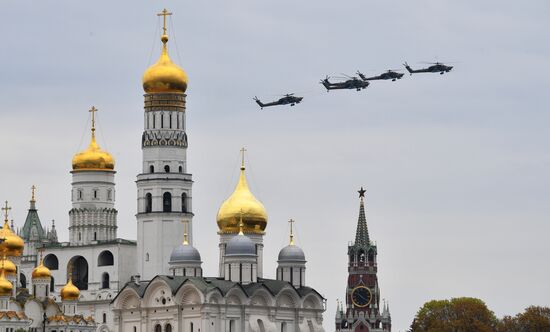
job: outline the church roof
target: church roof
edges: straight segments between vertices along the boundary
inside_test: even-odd
[[[24,312],[6,311],[0,311],[0,321],[3,320],[15,320],[19,321],[24,320],[28,320],[28,318],[25,314]]]
[[[300,297],[304,297],[310,293],[314,293],[324,299],[325,298],[314,289],[309,287],[304,287],[296,288],[288,282],[279,280],[258,278],[257,282],[244,285],[239,283],[226,280],[222,278],[208,277],[196,277],[176,276],[158,275],[150,281],[142,281],[138,283],[131,281],[126,284],[112,301],[113,303],[118,296],[124,289],[129,288],[133,289],[142,299],[148,287],[153,280],[160,279],[164,281],[171,289],[174,295],[185,283],[190,282],[202,292],[205,293],[217,288],[224,297],[232,288],[240,287],[247,296],[251,296],[259,288],[265,288],[274,296],[280,293],[284,288],[289,286],[295,289]]]
[[[43,228],[35,206],[35,201],[31,200],[30,208],[29,208],[27,216],[23,227],[21,231],[21,237],[27,241],[31,239],[31,235],[32,229],[36,230],[38,236],[39,237],[31,240],[41,240],[45,238],[45,233]]]

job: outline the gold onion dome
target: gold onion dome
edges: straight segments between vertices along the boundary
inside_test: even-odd
[[[61,289],[60,294],[63,301],[71,301],[78,300],[78,299],[80,295],[80,290],[72,283],[72,279],[70,277],[69,280],[65,286]]]
[[[24,243],[23,239],[11,231],[9,224],[7,219],[5,219],[4,224],[0,232],[0,239],[5,239],[0,245],[0,254],[5,254],[6,256],[17,257],[21,256],[23,252],[24,248]]]
[[[51,272],[45,265],[44,267],[42,256],[40,262],[40,263],[32,272],[32,279],[42,279],[51,278]]]
[[[5,257],[2,259],[0,259],[0,270],[5,273],[3,274],[6,275],[11,276],[16,275],[17,269],[16,265],[10,260]]]
[[[0,276],[0,296],[9,296],[12,294],[13,288],[13,284],[5,278],[5,272],[2,270],[1,269]]]
[[[83,151],[78,153],[73,157],[72,162],[72,170],[114,170],[115,163],[112,155],[107,152],[102,150],[97,143],[95,137],[95,122],[94,113],[98,110],[94,107],[89,111],[92,112],[92,130],[91,141],[87,149]]]
[[[221,233],[239,233],[239,224],[242,215],[243,233],[263,233],[267,225],[268,219],[266,210],[262,203],[256,199],[249,189],[246,180],[244,162],[243,164],[239,181],[234,191],[228,199],[224,201],[219,210],[217,216],[217,223]]]
[[[147,69],[144,73],[142,79],[144,91],[149,94],[154,93],[183,93],[186,91],[188,83],[188,77],[184,70],[172,62],[168,54],[167,46],[168,36],[166,33],[166,15],[171,15],[164,9],[162,16],[164,16],[164,32],[161,38],[162,43],[163,43],[161,55],[158,61]]]

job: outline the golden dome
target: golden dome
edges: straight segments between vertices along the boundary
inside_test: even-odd
[[[0,239],[5,239],[4,242],[0,243],[0,254],[3,254],[7,256],[17,257],[22,255],[24,248],[24,243],[23,239],[11,231],[9,224],[7,219],[6,219],[2,228],[0,231]]]
[[[13,288],[13,284],[5,278],[5,275],[4,270],[1,270],[0,275],[0,296],[9,296],[12,294]]]
[[[86,150],[78,153],[72,158],[72,166],[73,170],[114,170],[115,161],[112,155],[105,151],[101,150],[95,139],[95,113],[97,110],[94,106],[90,111],[92,115],[91,142]]]
[[[244,233],[263,233],[267,225],[267,213],[262,203],[256,199],[249,189],[245,175],[244,165],[241,169],[240,179],[234,191],[228,199],[224,201],[219,210],[217,216],[217,223],[221,233],[238,233],[241,215],[242,217],[243,229]]]
[[[144,91],[149,94],[154,93],[183,93],[186,91],[188,83],[188,77],[184,70],[172,62],[168,54],[167,47],[168,36],[164,33],[160,39],[163,43],[161,55],[158,61],[146,70],[142,79]]]
[[[10,260],[5,257],[2,259],[0,259],[0,270],[4,272],[5,275],[11,276],[16,275],[17,269],[16,265]]]
[[[80,295],[80,290],[72,283],[72,279],[70,277],[69,280],[67,284],[61,289],[60,294],[63,301],[71,301],[78,300],[78,299]]]
[[[32,279],[42,279],[51,278],[51,272],[45,265],[44,267],[42,256],[40,262],[40,263],[32,272]]]

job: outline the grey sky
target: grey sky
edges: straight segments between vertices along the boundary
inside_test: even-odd
[[[158,56],[160,46],[156,13],[165,6],[174,12],[170,46],[171,57],[186,70],[190,78],[188,93],[189,171],[194,175],[193,200],[195,245],[203,255],[205,275],[217,275],[216,211],[238,180],[238,151],[243,144],[249,151],[249,179],[254,193],[266,206],[270,218],[266,238],[264,270],[274,277],[277,251],[287,242],[288,218],[297,220],[297,243],[303,247],[308,258],[307,282],[328,298],[325,326],[328,332],[334,329],[335,298],[343,299],[346,284],[347,242],[353,240],[358,211],[357,188],[367,186],[367,219],[371,236],[379,245],[379,277],[382,296],[390,301],[395,331],[405,331],[418,308],[427,300],[471,295],[485,300],[498,316],[517,313],[530,304],[550,306],[549,225],[550,176],[548,89],[550,85],[550,3],[546,1],[286,1],[242,1],[1,1],[0,6],[2,105],[0,111],[1,171],[0,200],[10,200],[17,226],[24,222],[32,183],[37,185],[39,215],[45,224],[55,218],[61,240],[68,240],[67,224],[70,205],[70,162],[73,154],[87,145],[87,109],[94,104],[99,110],[99,143],[116,156],[119,237],[135,239],[136,175],[141,169],[142,94],[141,74]],[[364,92],[346,91],[324,92],[318,81],[326,75],[352,74],[359,69],[372,75],[409,61],[460,61],[450,74],[406,76],[400,82],[376,82]],[[297,107],[260,111],[251,99],[255,94],[267,100],[291,91],[306,97]]]

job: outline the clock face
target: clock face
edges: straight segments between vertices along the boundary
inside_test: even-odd
[[[352,303],[357,307],[365,307],[369,305],[372,299],[372,294],[370,290],[366,287],[364,286],[358,286],[352,290],[351,299],[352,299]]]

